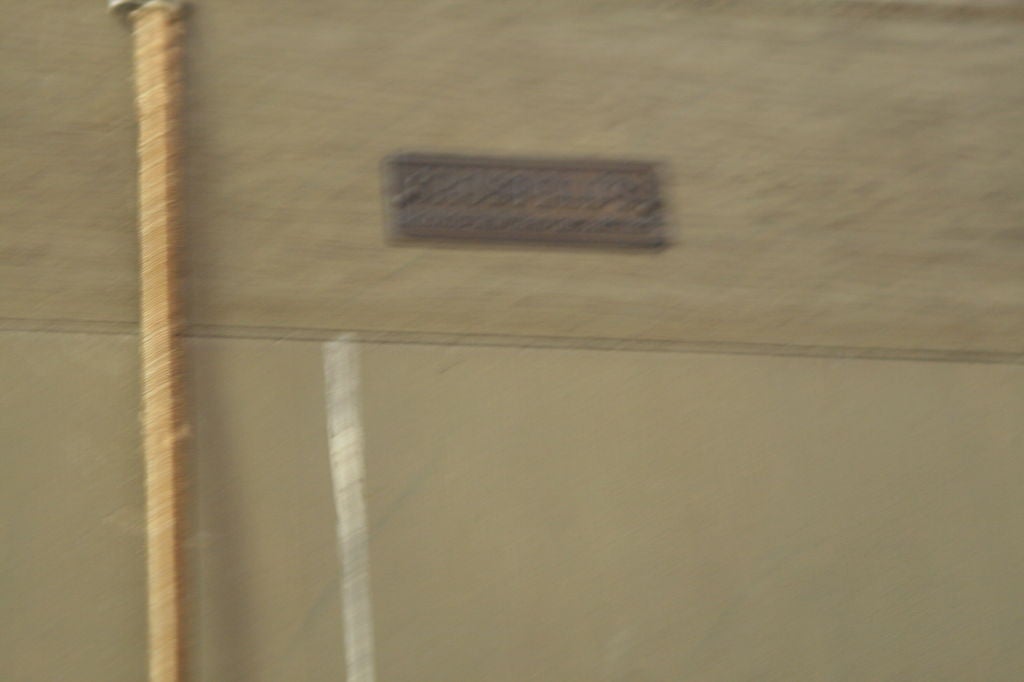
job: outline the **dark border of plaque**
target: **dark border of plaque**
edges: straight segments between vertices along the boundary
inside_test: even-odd
[[[509,242],[656,248],[664,245],[663,206],[655,164],[646,162],[569,159],[506,158],[409,153],[392,156],[384,160],[385,195],[391,226],[391,236],[398,241],[440,240],[450,242]]]

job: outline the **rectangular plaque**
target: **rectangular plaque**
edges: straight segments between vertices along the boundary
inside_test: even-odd
[[[533,242],[640,247],[658,247],[664,243],[662,203],[653,163],[587,160],[553,160],[414,154],[392,156],[385,162],[386,190],[394,237],[403,240],[419,240]]]

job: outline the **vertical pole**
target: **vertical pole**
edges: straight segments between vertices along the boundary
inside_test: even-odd
[[[182,539],[183,533],[182,464],[185,430],[176,253],[180,223],[180,111],[181,69],[180,58],[182,31],[179,4],[163,0],[141,1],[129,14],[134,44],[136,103],[138,117],[140,286],[141,290],[140,332],[146,498],[149,682],[182,682],[185,674]]]

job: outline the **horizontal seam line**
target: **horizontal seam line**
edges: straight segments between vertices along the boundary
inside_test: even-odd
[[[679,339],[639,339],[608,337],[590,337],[407,331],[399,330],[350,330],[234,325],[187,325],[182,335],[186,338],[228,338],[281,341],[323,342],[334,339],[340,334],[351,334],[356,342],[416,345],[564,349],[643,352],[717,354],[726,355],[759,355],[775,357],[807,357],[966,363],[1024,365],[1024,353],[977,350],[967,350],[818,345],[726,341],[690,341]],[[0,332],[72,334],[90,334],[114,336],[138,336],[137,326],[134,322],[67,320],[36,320],[25,318],[0,318]]]

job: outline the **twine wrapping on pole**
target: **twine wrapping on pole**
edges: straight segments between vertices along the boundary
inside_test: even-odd
[[[138,121],[140,285],[141,293],[140,327],[143,437],[145,468],[147,546],[149,682],[182,682],[185,676],[183,555],[183,456],[185,428],[176,251],[180,227],[180,157],[181,27],[179,3],[162,0],[129,3],[113,0],[110,7],[127,10],[133,33],[136,99]]]

